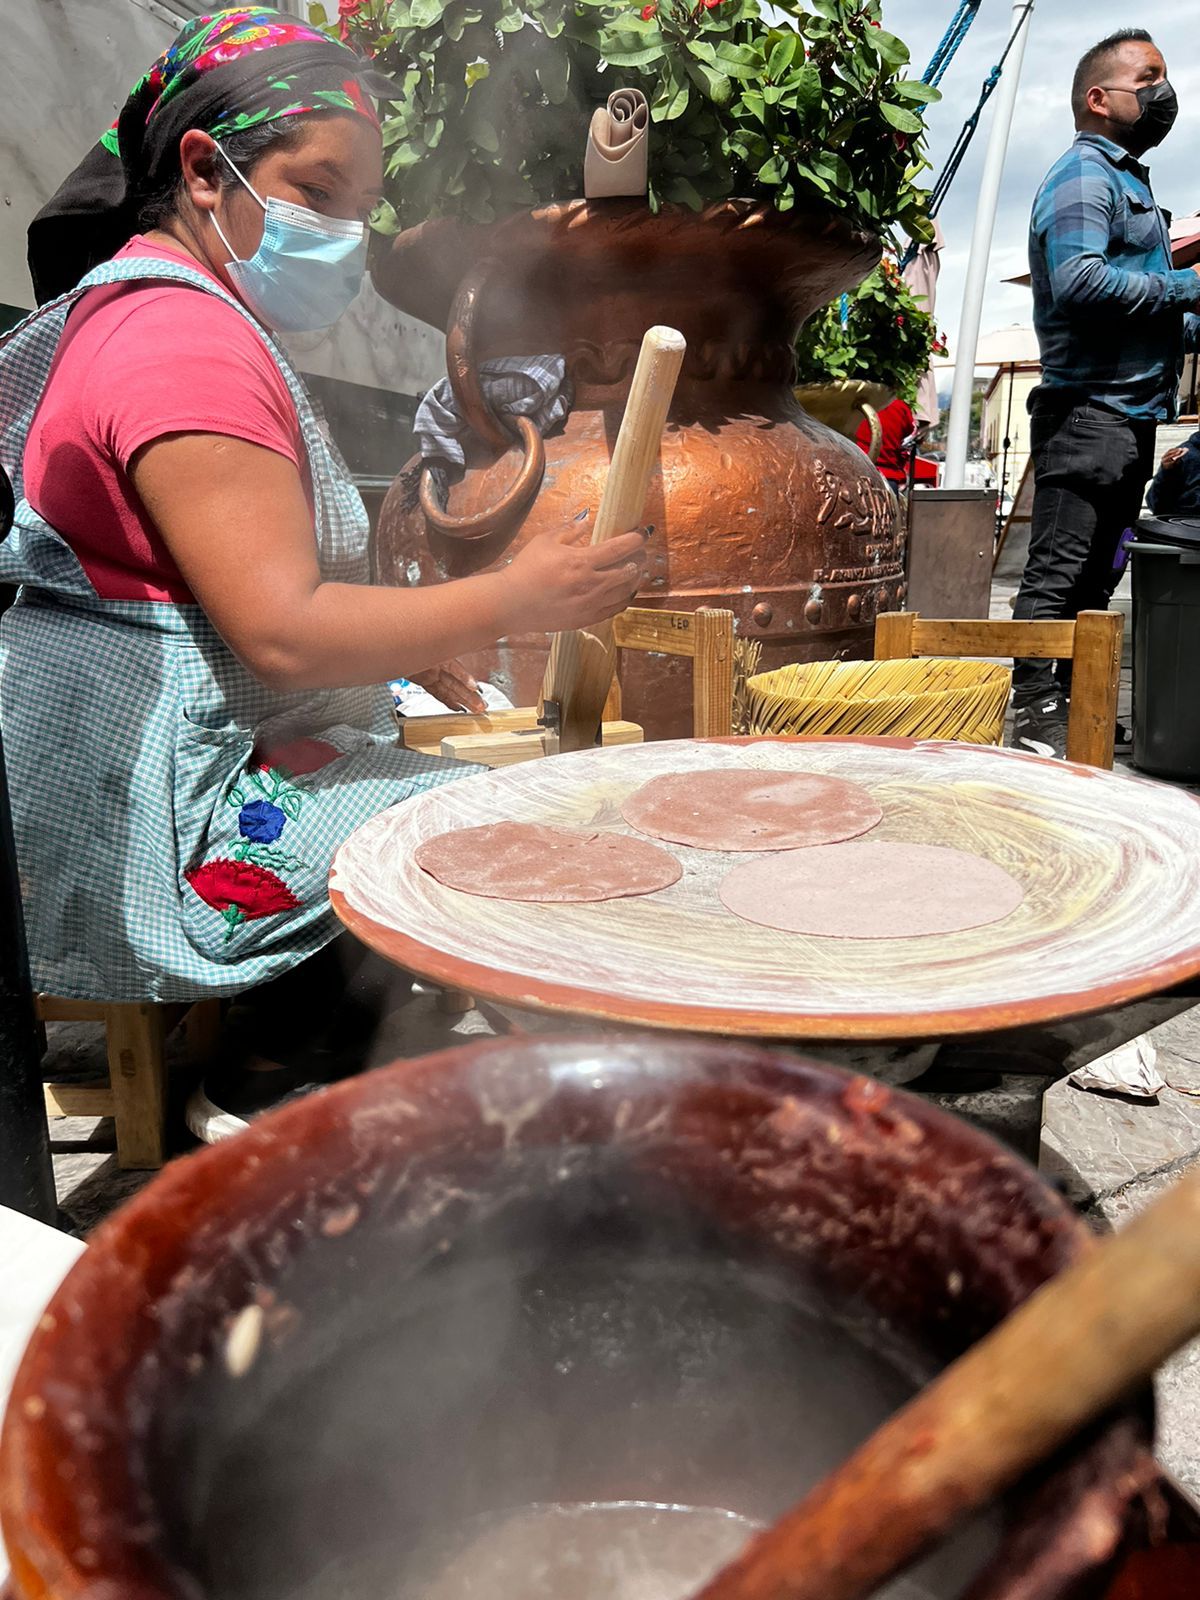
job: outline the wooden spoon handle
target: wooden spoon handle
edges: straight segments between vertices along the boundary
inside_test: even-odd
[[[1199,1171],[1180,1183],[1120,1232],[1090,1250],[1082,1261],[1050,1282],[887,1422],[846,1462],[711,1581],[695,1600],[861,1600],[1147,1378],[1173,1352],[1200,1332],[1200,1176]]]
[[[686,348],[684,336],[672,328],[657,326],[649,329],[644,337],[591,538],[593,546],[637,526],[640,522],[664,427]],[[561,711],[559,749],[565,752],[594,744],[613,675],[615,658],[611,620],[591,628],[558,634],[554,638],[543,684],[542,699],[557,701]]]

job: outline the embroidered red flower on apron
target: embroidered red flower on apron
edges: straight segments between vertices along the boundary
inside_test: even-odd
[[[243,922],[294,909],[301,903],[283,881],[275,873],[247,861],[215,859],[185,873],[188,882],[204,902],[219,912],[228,924],[226,939]]]
[[[304,863],[278,843],[287,822],[298,817],[306,796],[290,781],[293,777],[317,772],[342,754],[328,742],[310,737],[301,737],[257,754],[241,785],[229,788],[225,801],[238,810],[240,839],[231,856],[217,858],[185,873],[186,882],[226,920],[226,942],[243,922],[294,908],[302,903],[278,874],[296,870]]]

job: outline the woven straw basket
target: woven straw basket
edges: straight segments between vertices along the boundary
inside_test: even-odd
[[[746,688],[750,732],[808,735],[895,736],[989,744],[1000,743],[1011,684],[1011,669],[992,662],[930,658],[851,662],[823,662],[788,666],[749,678]]]

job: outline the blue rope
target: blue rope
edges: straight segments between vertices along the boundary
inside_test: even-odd
[[[983,0],[959,0],[958,9],[937,48],[923,76],[923,82],[936,87],[941,81],[966,37],[979,11]]]
[[[982,87],[980,98],[974,111],[964,124],[943,170],[930,192],[928,211],[931,218],[936,216],[961,166],[976,132],[983,112],[1001,80],[1004,68],[1021,28],[1027,24],[1034,6],[1031,0],[1012,32],[998,64],[993,67]],[[915,259],[919,247],[913,242],[900,262],[902,271]],[[972,0],[963,0],[968,5]],[[975,0],[975,11],[979,8]]]

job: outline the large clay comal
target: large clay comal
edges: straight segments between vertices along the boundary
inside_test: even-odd
[[[372,270],[379,292],[406,311],[447,329],[448,370],[465,411],[483,437],[444,507],[414,461],[391,488],[379,520],[378,563],[380,580],[433,582],[497,566],[536,533],[594,518],[642,335],[657,322],[680,328],[689,346],[649,497],[650,572],[638,604],[685,610],[708,604],[733,609],[741,637],[761,642],[763,670],[794,661],[869,655],[874,618],[903,600],[902,548],[891,495],[863,452],[802,410],[791,391],[794,337],[805,318],[869,271],[879,257],[879,242],[831,213],[779,213],[769,206],[734,199],[695,213],[668,208],[655,216],[639,201],[579,201],[551,205],[486,227],[436,220],[408,230],[377,251]],[[540,444],[529,425],[513,440],[483,403],[477,368],[489,358],[562,353],[574,388],[574,406],[563,431]],[[625,713],[656,738],[691,732],[689,663],[638,655],[622,671]],[[537,699],[548,649],[544,634],[513,637],[469,662],[525,705]]]

